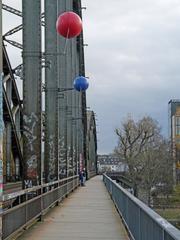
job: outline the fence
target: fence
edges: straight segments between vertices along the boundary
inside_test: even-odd
[[[138,199],[136,198],[126,190],[124,189],[114,181],[106,175],[103,175],[103,180],[115,204],[117,209],[121,216],[129,232],[132,239],[135,240],[180,240],[180,231],[164,219],[151,209]]]
[[[76,176],[71,177],[50,183],[44,184],[43,185],[23,190],[11,194],[3,195],[3,201],[4,207],[9,207],[3,210],[1,214],[2,224],[2,235],[1,239],[8,239],[12,237],[16,233],[25,227],[33,221],[43,215],[52,206],[59,202],[65,197],[79,185],[79,178],[80,177]]]

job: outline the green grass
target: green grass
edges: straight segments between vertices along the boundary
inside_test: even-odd
[[[154,197],[154,202],[155,206],[159,205],[160,206],[158,207],[163,206],[166,208],[166,206],[169,208],[180,208],[180,184],[175,186],[172,193],[168,197],[168,199],[165,195],[161,194],[160,194],[156,197]]]
[[[176,186],[175,186],[172,194],[170,196],[169,195],[168,202],[167,199],[163,198],[163,196],[161,196],[160,201],[162,205],[166,205],[169,207],[167,208],[162,208],[154,209],[159,215],[168,221],[172,222],[172,224],[176,227],[180,229],[180,184]],[[167,201],[167,203],[165,202]],[[174,222],[175,221],[177,222]]]
[[[176,204],[180,206],[180,184],[179,184],[175,186],[174,189],[174,190],[170,198],[170,203],[171,205]]]
[[[155,209],[156,212],[162,217],[168,221],[172,224],[177,228],[180,229],[180,208],[176,209],[176,208],[172,209]]]
[[[175,219],[180,220],[180,210],[179,208],[177,209],[163,209],[165,210],[161,209],[157,209],[155,210],[159,215],[168,220]]]

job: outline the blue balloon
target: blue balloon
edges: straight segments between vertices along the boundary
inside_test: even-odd
[[[75,78],[74,83],[74,88],[78,91],[84,91],[88,88],[89,84],[86,78],[82,76],[79,76]]]

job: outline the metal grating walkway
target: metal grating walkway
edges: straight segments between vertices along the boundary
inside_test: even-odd
[[[66,199],[58,206],[53,209],[46,215],[44,217],[43,221],[38,223],[34,225],[18,239],[21,240],[82,240],[80,239],[87,240],[129,240],[128,236],[119,216],[107,191],[102,180],[102,176],[97,176],[86,182],[86,186],[79,188]]]

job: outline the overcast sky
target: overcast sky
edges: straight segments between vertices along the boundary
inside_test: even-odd
[[[87,0],[83,0],[83,6],[87,6],[87,10],[83,12],[84,31],[85,41],[89,46],[85,49],[86,73],[89,78],[90,86],[87,92],[87,104],[97,113],[98,145],[98,153],[111,153],[117,143],[117,139],[114,133],[114,129],[119,126],[122,121],[129,113],[136,119],[149,115],[158,121],[161,127],[164,135],[168,137],[168,101],[171,99],[180,99],[180,29],[179,25],[180,21],[180,0]]]
[[[89,46],[85,48],[86,76],[90,77],[89,81],[90,85],[87,91],[87,104],[97,115],[98,147],[98,153],[111,153],[118,142],[113,129],[119,126],[123,119],[130,113],[135,119],[139,119],[145,115],[149,115],[158,121],[162,129],[163,135],[168,136],[168,101],[171,99],[180,99],[180,6],[180,0],[82,0],[82,5],[88,8],[83,11],[83,15],[84,35],[85,41]],[[20,18],[11,16],[11,17],[4,13],[6,20],[4,24],[4,33],[10,26],[22,23]],[[9,52],[12,62],[16,59],[15,64],[22,59],[15,58],[16,50],[8,46]],[[15,7],[20,4],[21,0],[4,0],[3,2]],[[18,34],[13,39],[20,40]]]

